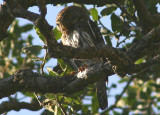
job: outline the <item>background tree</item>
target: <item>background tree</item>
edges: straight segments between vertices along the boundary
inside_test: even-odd
[[[98,80],[97,76],[103,76],[116,74],[122,77],[118,84],[113,84],[107,88],[110,91],[117,87],[122,83],[126,85],[125,86],[119,95],[108,95],[111,97],[115,97],[115,103],[101,113],[104,114],[110,113],[111,114],[158,114],[160,108],[158,102],[160,98],[159,94],[160,88],[159,76],[160,74],[159,66],[160,58],[159,53],[160,39],[159,29],[160,17],[158,12],[159,0],[105,0],[101,1],[93,0],[83,0],[79,1],[75,0],[61,0],[57,1],[51,0],[34,0],[30,1],[26,0],[6,0],[0,8],[0,78],[0,98],[6,97],[10,100],[0,103],[0,113],[6,113],[11,110],[29,109],[35,111],[42,109],[42,107],[46,108],[42,114],[48,114],[54,112],[54,114],[95,114],[99,112],[98,102],[92,84]],[[72,2],[77,5],[85,7],[85,5],[92,5],[93,7],[88,10],[93,20],[97,22],[102,31],[102,33],[107,44],[104,48],[99,46],[81,49],[63,46],[56,41],[60,39],[61,33],[56,28],[49,25],[45,19],[46,12],[46,4],[53,4],[53,7],[57,7],[56,5],[66,6]],[[89,68],[85,71],[74,75],[70,74],[73,70],[63,62],[62,57],[85,59],[89,59],[93,57],[105,57],[109,59],[109,64],[105,64],[103,67],[99,64]],[[33,46],[33,35],[28,35],[25,39],[22,34],[30,31],[34,27],[40,39],[44,42],[45,46]],[[51,58],[57,58],[57,65],[53,69],[48,67],[48,73],[42,70],[44,66]],[[17,95],[11,97],[10,95],[19,91],[26,97],[31,97],[31,103],[21,102]],[[31,21],[35,25],[29,24],[20,27],[18,21],[14,18],[19,17]],[[111,30],[105,27],[105,21],[101,22],[101,19],[105,16],[111,16]],[[40,10],[40,15],[26,10],[32,6],[38,6]],[[84,104],[81,100],[87,100],[86,96],[90,96],[91,104]],[[47,51],[43,56],[39,56],[42,50]],[[114,48],[112,46],[113,42],[116,38],[116,44]],[[118,15],[114,12],[120,12]],[[37,73],[31,71],[33,70]]]

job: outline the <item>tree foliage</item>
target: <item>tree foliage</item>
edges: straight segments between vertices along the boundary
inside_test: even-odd
[[[101,31],[107,46],[115,47],[115,50],[121,51],[120,57],[124,53],[128,60],[134,65],[132,69],[131,65],[127,67],[121,62],[118,63],[119,58],[115,54],[111,57],[107,57],[111,62],[114,73],[110,75],[117,74],[122,78],[118,82],[107,87],[108,92],[116,88],[120,89],[119,84],[125,84],[121,93],[117,95],[112,95],[112,92],[109,92],[109,98],[115,98],[114,104],[109,106],[106,110],[100,112],[95,91],[91,84],[84,89],[73,93],[39,93],[34,95],[34,91],[32,92],[20,91],[26,97],[30,97],[32,101],[25,106],[26,103],[21,103],[19,98],[15,96],[14,98],[9,96],[9,100],[0,104],[0,114],[12,110],[19,110],[23,108],[36,111],[42,108],[36,103],[32,103],[38,100],[45,109],[42,114],[76,114],[81,114],[85,115],[98,113],[119,115],[124,114],[138,114],[158,114],[160,107],[159,103],[160,97],[159,93],[160,89],[159,74],[160,76],[159,63],[159,37],[160,39],[159,30],[160,16],[158,12],[159,0],[118,0],[120,1],[112,0],[105,0],[100,3],[96,1],[92,1],[88,0],[84,1],[69,0],[66,4],[65,0],[53,1],[48,0],[45,4],[53,4],[53,7],[58,7],[58,5],[67,6],[69,2],[73,2],[73,4],[88,8],[87,7],[88,3],[93,7],[87,10],[94,21],[96,21]],[[14,12],[14,10],[23,6],[25,10],[34,5],[38,6],[41,10],[41,17],[45,16],[44,1],[36,0],[28,2],[25,0],[22,2],[18,0],[14,3],[10,0],[6,0],[2,6],[1,4],[0,17],[1,24],[0,31],[0,73],[1,81],[10,77],[20,69],[28,69],[36,71],[39,75],[43,75],[49,77],[58,77],[62,78],[65,76],[72,76],[73,71],[70,66],[63,62],[61,54],[65,54],[65,52],[52,54],[49,48],[49,44],[46,38],[47,34],[43,33],[41,29],[41,25],[32,24],[28,24],[21,26],[19,24],[19,20],[15,19],[9,22],[3,20],[13,16],[25,18],[24,16]],[[45,46],[32,45],[34,37],[31,35],[23,36],[23,34],[31,30],[35,29],[38,36],[44,42]],[[57,65],[53,68],[47,68],[48,72],[42,70],[44,66],[49,60],[53,56],[57,57]],[[57,41],[61,38],[61,34],[56,27],[51,30],[54,34],[54,37]],[[107,20],[101,21],[107,17],[110,17],[111,25],[111,29],[106,27]],[[46,54],[40,57],[42,50],[46,50]],[[6,103],[13,103],[17,105],[17,108],[9,105],[11,105]],[[131,56],[130,50],[135,56]],[[42,18],[38,20],[45,22]],[[27,19],[31,22],[31,17]],[[60,51],[56,47],[54,50]],[[123,69],[118,70],[121,66]],[[113,100],[109,99],[109,103]],[[78,58],[76,56],[71,58]],[[36,107],[32,108],[34,104]],[[114,77],[110,78],[114,80]],[[35,95],[38,95],[37,99]],[[104,49],[102,48],[98,50]],[[4,92],[0,92],[0,94]]]

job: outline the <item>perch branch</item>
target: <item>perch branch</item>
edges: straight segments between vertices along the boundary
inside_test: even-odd
[[[37,101],[34,101],[30,103],[23,102],[19,102],[18,100],[11,98],[10,97],[9,101],[2,102],[0,105],[0,114],[1,114],[5,112],[11,111],[12,110],[19,111],[21,109],[29,109],[27,110],[37,111],[41,109],[42,108]]]

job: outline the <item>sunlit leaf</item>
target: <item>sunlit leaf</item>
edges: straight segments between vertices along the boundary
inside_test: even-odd
[[[36,32],[39,37],[43,42],[45,45],[46,43],[46,41],[44,37],[41,33],[38,27],[34,26],[34,28]]]
[[[46,98],[54,100],[56,96],[55,94],[51,93],[46,93],[45,96]]]
[[[59,76],[59,74],[51,69],[52,68],[47,67],[47,69],[49,73],[49,75],[54,76]]]
[[[57,59],[58,63],[59,63],[61,68],[62,68],[63,72],[66,68],[66,65],[64,61],[62,60],[64,59]]]
[[[134,63],[136,64],[140,64],[144,62],[144,59],[142,58],[138,60]]]
[[[43,102],[44,107],[43,105],[43,107],[51,112],[54,112],[54,108],[53,110],[54,105],[56,105],[56,101],[55,100],[45,99]]]
[[[61,73],[61,76],[64,76],[66,74],[71,74],[69,73],[73,71],[73,70],[70,66],[63,61],[63,59],[57,59],[58,63],[59,63],[61,68],[63,71],[63,73]]]
[[[97,21],[98,19],[98,13],[97,9],[93,8],[91,10],[90,8],[90,13],[94,21]]]
[[[60,39],[62,34],[57,28],[56,26],[53,30],[55,38],[57,39],[55,40],[59,40]]]

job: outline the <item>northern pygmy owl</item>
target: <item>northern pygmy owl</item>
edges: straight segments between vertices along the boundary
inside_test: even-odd
[[[98,45],[102,45],[101,46],[105,45],[101,34],[99,29],[96,24],[96,23],[91,20],[90,20],[88,12],[84,9],[76,6],[65,7],[62,11],[61,10],[57,16],[56,20],[57,28],[61,31],[62,35],[61,40],[63,45],[71,46],[76,48],[87,47]],[[96,82],[95,85],[96,90],[100,108],[103,110],[104,109],[108,106],[107,94],[106,89],[106,80],[109,78],[107,77]],[[70,59],[66,59],[67,61],[75,71],[78,71],[78,68],[83,66],[84,64],[88,66],[88,67],[93,65],[94,64],[101,63],[105,61],[103,58],[94,58],[90,59]]]

